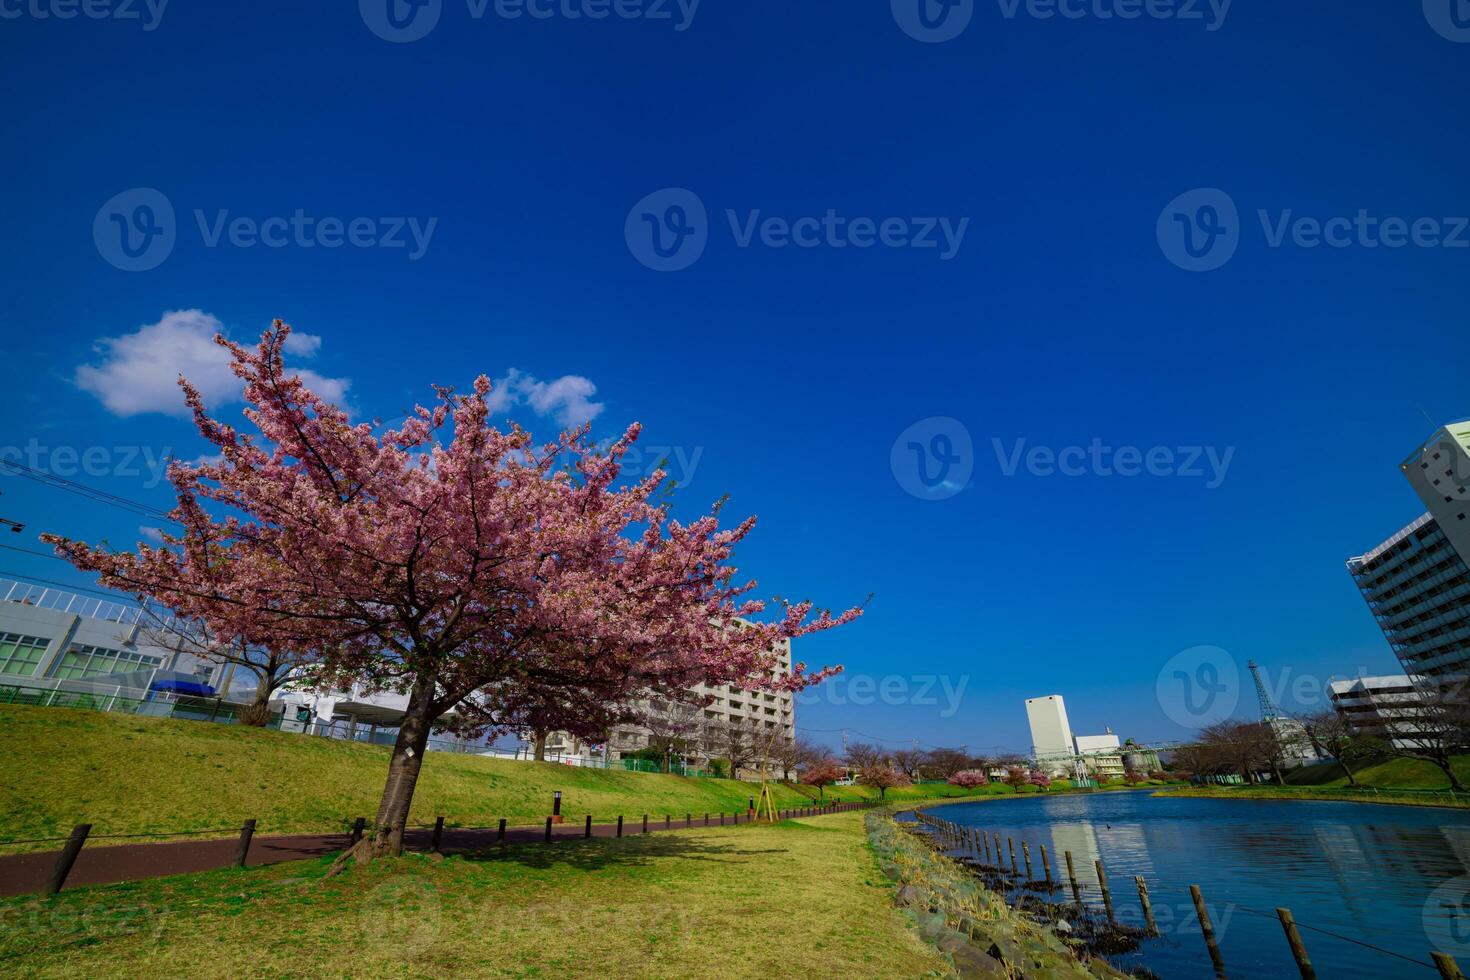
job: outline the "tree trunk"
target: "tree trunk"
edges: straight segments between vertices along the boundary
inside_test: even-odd
[[[1451,761],[1448,758],[1443,761],[1435,760],[1435,764],[1446,776],[1450,783],[1450,787],[1453,791],[1460,792],[1464,791],[1464,787],[1453,770]]]
[[[240,724],[257,727],[263,727],[268,723],[270,715],[269,702],[271,690],[263,685],[257,687],[257,693],[252,703],[240,711],[238,718]]]
[[[1339,757],[1339,763],[1342,767],[1347,778],[1349,786],[1356,786],[1356,781],[1355,776],[1350,767]]]
[[[546,753],[546,745],[548,733],[541,731],[533,731],[533,761],[544,762]]]

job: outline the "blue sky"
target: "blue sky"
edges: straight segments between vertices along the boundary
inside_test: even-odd
[[[516,376],[505,409],[540,430],[589,413],[602,434],[637,419],[687,476],[679,505],[689,512],[728,492],[729,512],[762,519],[739,559],[765,592],[841,606],[875,595],[861,622],[801,646],[808,662],[844,662],[851,677],[801,708],[801,727],[835,743],[841,731],[979,749],[1026,746],[1024,696],[1065,694],[1075,727],[1157,740],[1184,737],[1154,688],[1171,656],[1206,644],[1263,663],[1289,697],[1293,681],[1396,666],[1342,565],[1421,512],[1396,466],[1438,423],[1470,414],[1470,367],[1467,136],[1457,94],[1470,74],[1470,38],[1445,4],[1156,4],[1127,20],[1128,0],[1090,0],[1047,18],[1047,4],[963,3],[926,30],[912,5],[819,0],[625,4],[596,20],[597,0],[559,0],[548,18],[512,17],[523,5],[442,0],[425,36],[404,43],[375,1],[307,4],[100,4],[105,17],[61,19],[59,0],[0,0],[0,76],[13,94],[0,114],[4,142],[0,381],[8,391],[0,448],[39,447],[55,471],[95,446],[93,473],[71,462],[72,477],[138,500],[168,505],[145,460],[204,450],[188,423],[165,413],[179,357],[212,378],[195,342],[214,320],[246,339],[279,315],[309,336],[297,358],[363,415],[394,416],[434,384]],[[140,516],[0,476],[0,515],[28,525],[1,543],[29,547],[40,530],[132,542]],[[1073,476],[1049,471],[1044,454],[1094,444],[1157,452],[1154,472],[1130,477],[1066,454]],[[62,563],[3,550],[3,571],[84,584]],[[653,228],[683,268],[660,272]],[[919,444],[935,488],[915,480]],[[1316,244],[1315,220],[1340,244]]]

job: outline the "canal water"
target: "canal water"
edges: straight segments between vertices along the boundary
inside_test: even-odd
[[[1202,889],[1230,978],[1294,978],[1299,975],[1275,912],[1277,906],[1290,908],[1319,977],[1438,979],[1428,953],[1434,948],[1458,957],[1462,968],[1470,971],[1470,811],[1333,802],[1188,799],[1134,792],[1008,797],[932,808],[936,817],[1015,840],[1019,862],[1023,840],[1030,845],[1036,879],[1043,878],[1039,845],[1053,854],[1053,874],[1065,885],[1064,853],[1070,851],[1087,904],[1102,908],[1093,861],[1102,860],[1119,920],[1141,928],[1143,922],[1134,875],[1145,877],[1161,938],[1145,939],[1139,951],[1110,958],[1122,969],[1144,966],[1163,978],[1211,978],[1215,976],[1187,888],[1193,883]],[[1051,900],[1070,901],[1070,891],[1061,891]]]

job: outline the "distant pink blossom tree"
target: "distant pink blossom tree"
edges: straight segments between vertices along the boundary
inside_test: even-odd
[[[823,787],[844,778],[846,770],[840,762],[833,758],[824,758],[809,765],[800,773],[800,782],[806,785],[816,785],[819,790],[819,798],[824,796]]]
[[[972,788],[988,784],[989,780],[988,776],[984,771],[970,769],[957,772],[949,777],[948,783],[964,788]]]
[[[890,788],[907,786],[911,785],[911,781],[904,773],[890,765],[880,764],[866,767],[862,769],[858,777],[858,783],[880,789],[880,799],[886,799],[886,790]]]
[[[1027,782],[1041,789],[1045,789],[1049,788],[1052,782],[1051,776],[1047,772],[1033,770],[1027,776]]]
[[[444,387],[396,428],[351,420],[284,367],[282,353],[290,329],[278,320],[253,350],[217,337],[243,384],[251,435],[209,415],[200,392],[183,377],[179,381],[200,433],[219,453],[219,462],[172,463],[168,474],[179,501],[170,518],[180,527],[157,545],[139,542],[135,551],[113,551],[55,535],[43,535],[59,554],[109,587],[131,592],[205,624],[213,635],[298,652],[314,661],[318,680],[405,693],[408,705],[391,756],[374,832],[355,850],[358,861],[399,852],[430,730],[445,722],[465,734],[585,722],[581,735],[604,728],[623,703],[700,683],[795,691],[841,668],[776,676],[779,642],[850,622],[860,610],[812,615],[811,602],[785,603],[775,620],[757,621],[766,605],[749,597],[756,582],[737,583],[732,551],[753,529],[754,518],[722,530],[716,509],[686,525],[670,516],[662,470],[616,489],[622,460],[640,433],[636,424],[601,452],[582,426],[542,445],[514,423],[503,431],[491,423],[491,383],[483,376],[462,396]]]

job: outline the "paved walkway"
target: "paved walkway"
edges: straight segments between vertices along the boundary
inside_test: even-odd
[[[238,838],[220,839],[84,846],[66,880],[66,887],[105,884],[212,870],[233,865]],[[247,858],[247,867],[314,858],[345,849],[350,843],[349,833],[275,836],[254,836]],[[41,892],[57,860],[60,850],[0,856],[0,897]],[[482,850],[502,842],[498,828],[444,828],[440,850],[449,853]],[[666,827],[664,815],[648,818],[648,832],[693,828],[750,823],[750,815],[742,814],[699,814],[670,817]],[[525,844],[545,841],[545,825],[507,827],[502,840],[507,844]],[[552,825],[554,843],[584,838],[588,833],[585,821]],[[859,803],[780,811],[783,818],[840,812],[867,807]],[[431,828],[410,828],[405,834],[405,849],[428,851],[432,838]],[[591,825],[591,836],[605,838],[619,836],[615,821]],[[622,835],[631,836],[643,833],[643,817],[624,818]]]

